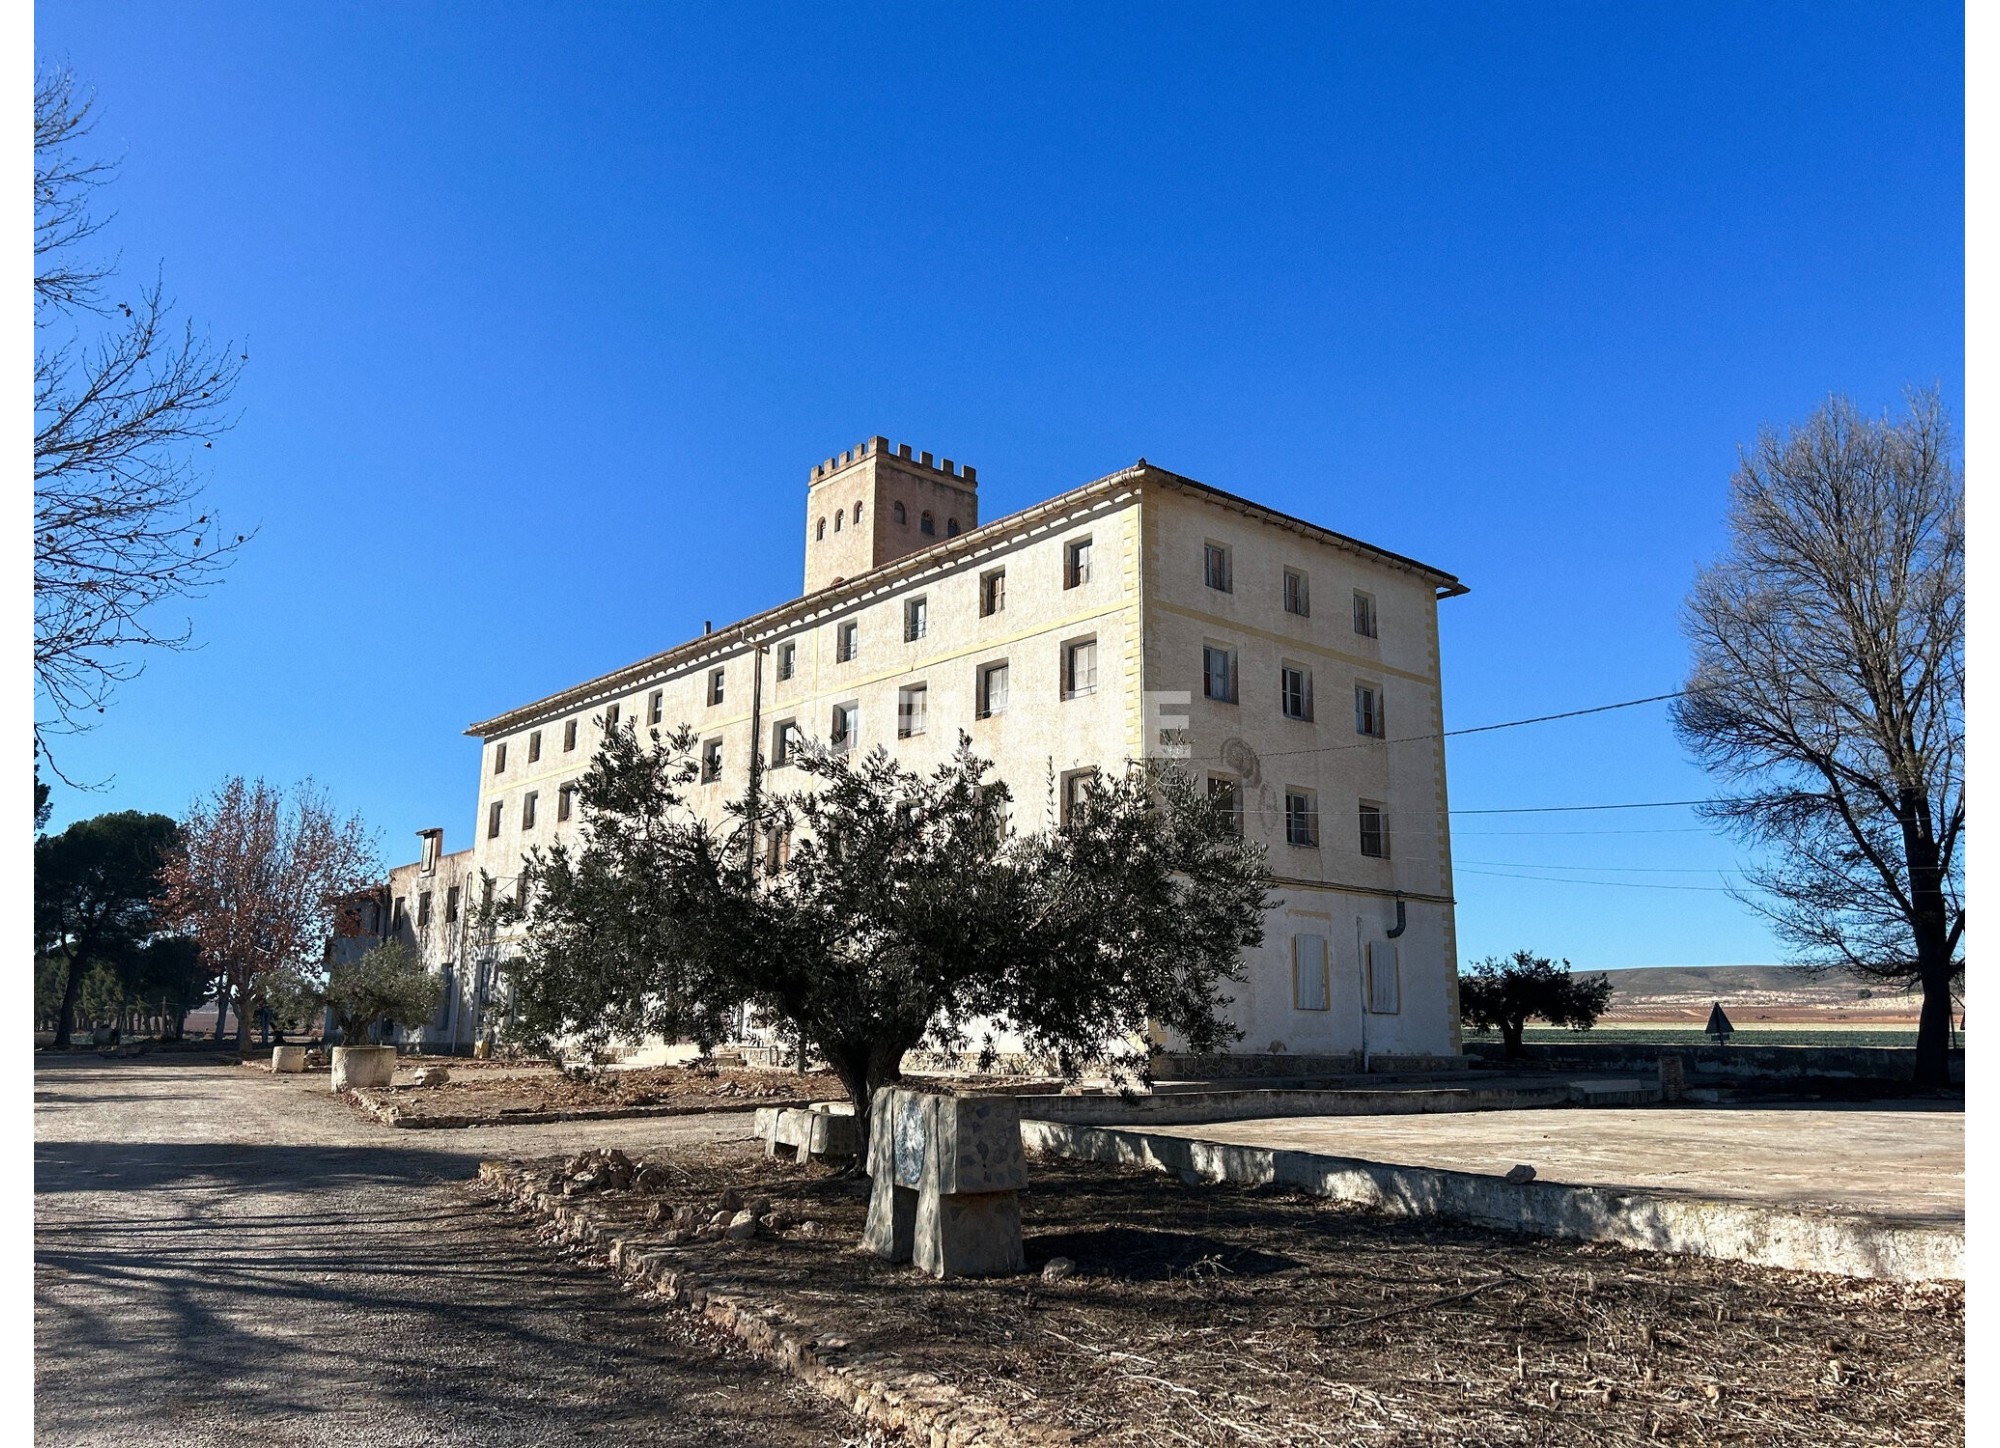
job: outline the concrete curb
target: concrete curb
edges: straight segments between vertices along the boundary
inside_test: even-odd
[[[370,1089],[355,1089],[347,1094],[363,1112],[384,1125],[404,1129],[442,1129],[543,1124],[571,1121],[596,1121],[753,1112],[763,1106],[803,1106],[806,1102],[726,1099],[713,1105],[682,1105],[588,1108],[568,1110],[512,1113],[489,1116],[447,1115],[424,1116],[407,1113],[398,1105],[380,1100]]]
[[[872,1424],[930,1448],[1029,1448],[1070,1443],[1075,1440],[1011,1421],[1002,1409],[925,1373],[910,1370],[891,1354],[854,1352],[844,1339],[819,1334],[787,1317],[776,1307],[749,1299],[736,1286],[674,1267],[676,1249],[644,1250],[610,1234],[582,1208],[542,1189],[535,1179],[510,1162],[490,1160],[480,1163],[479,1181],[495,1198],[516,1204],[555,1225],[567,1240],[604,1250],[614,1272],[676,1306],[694,1312],[730,1332],[757,1354]]]
[[[1276,1184],[1405,1216],[1440,1216],[1498,1229],[1739,1261],[1770,1267],[1903,1281],[1964,1280],[1963,1229],[1896,1225],[1859,1216],[1785,1209],[1719,1199],[1622,1192],[1545,1182],[1509,1183],[1502,1177],[1433,1168],[1405,1166],[1301,1151],[1241,1146],[1132,1130],[1024,1120],[1023,1143],[1033,1151],[1250,1185]]]

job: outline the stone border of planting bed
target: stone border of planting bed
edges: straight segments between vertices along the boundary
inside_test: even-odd
[[[753,1112],[763,1106],[796,1107],[809,1104],[805,1101],[719,1098],[712,1104],[678,1104],[620,1107],[598,1107],[498,1113],[491,1115],[419,1115],[406,1112],[400,1105],[379,1099],[371,1090],[357,1089],[346,1093],[360,1110],[382,1124],[403,1129],[447,1129],[568,1122]]]
[[[933,1448],[1003,1448],[1007,1445],[1068,1445],[1076,1440],[1012,1421],[1001,1407],[909,1367],[891,1354],[854,1352],[845,1339],[820,1333],[790,1318],[776,1306],[748,1298],[731,1282],[704,1277],[672,1265],[678,1254],[672,1249],[646,1251],[631,1247],[594,1220],[585,1202],[546,1191],[540,1174],[531,1175],[509,1161],[486,1160],[479,1167],[479,1184],[500,1202],[517,1206],[553,1225],[566,1240],[604,1252],[614,1272],[678,1308],[695,1312],[731,1333],[756,1353],[868,1422]]]

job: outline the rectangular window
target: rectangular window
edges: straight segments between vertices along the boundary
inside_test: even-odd
[[[1353,593],[1353,620],[1354,632],[1358,635],[1373,638],[1378,636],[1376,604],[1372,595],[1358,590]]]
[[[1068,543],[1065,550],[1064,589],[1075,588],[1089,582],[1091,575],[1092,541],[1088,537]]]
[[[507,744],[504,740],[495,745],[493,772],[497,775],[505,772],[507,757]]]
[[[839,624],[836,631],[836,662],[848,662],[853,660],[857,657],[858,635],[858,621]]]
[[[1369,1011],[1378,1014],[1394,1014],[1400,1012],[1399,949],[1394,942],[1368,942],[1366,947]]]
[[[503,802],[496,800],[489,805],[488,832],[488,838],[497,838],[501,830]]]
[[[1359,804],[1359,841],[1361,855],[1377,858],[1388,858],[1390,853],[1389,829],[1385,812],[1380,804],[1364,801]]]
[[[723,703],[725,697],[726,671],[722,668],[717,668],[710,672],[708,687],[708,704],[712,707]]]
[[[802,736],[795,721],[785,720],[774,725],[772,757],[774,767],[783,767],[793,762]]]
[[[1309,595],[1306,575],[1298,570],[1286,569],[1283,575],[1283,604],[1286,612],[1299,616],[1309,616]]]
[[[404,897],[396,897],[393,902],[391,930],[391,934],[400,934],[407,924],[406,901]]]
[[[541,746],[542,736],[541,731],[537,730],[530,733],[528,740],[528,762],[532,764],[538,762],[541,757]]]
[[[1068,643],[1064,646],[1062,692],[1064,699],[1095,693],[1097,681],[1097,641],[1093,638]]]
[[[1211,807],[1223,816],[1226,826],[1234,833],[1241,834],[1243,826],[1240,793],[1235,779],[1223,776],[1210,776],[1208,780],[1208,799]]]
[[[423,891],[418,894],[417,925],[419,930],[428,929],[431,921],[432,907],[432,891]]]
[[[483,886],[482,909],[490,917],[494,901],[495,880],[489,876],[484,878]]]
[[[621,705],[617,703],[608,705],[604,716],[606,732],[616,728],[621,718]]]
[[[924,684],[900,688],[898,695],[898,738],[904,738],[925,734],[927,726],[927,688]]]
[[[978,672],[976,688],[976,718],[986,718],[1006,712],[1008,700],[1009,671],[1006,662],[983,666]]]
[[[575,790],[575,785],[565,784],[558,790],[557,819],[559,823],[568,821],[571,817]]]
[[[996,569],[980,576],[980,604],[979,611],[981,616],[990,616],[1005,610],[1005,569]]]
[[[1358,734],[1376,737],[1384,737],[1383,700],[1378,686],[1358,682],[1355,686],[1355,729]]]
[[[779,830],[766,830],[765,845],[765,869],[767,874],[776,875],[788,868],[791,855],[791,831],[787,829]]]
[[[1329,973],[1325,935],[1316,933],[1304,933],[1293,936],[1294,1007],[1299,1010],[1324,1011],[1330,1008]]]
[[[796,664],[796,643],[787,642],[779,645],[777,652],[777,678],[781,681],[790,680],[794,676]]]
[[[565,752],[573,751],[576,747],[578,722],[573,719],[565,722],[563,738],[563,748]]]
[[[722,773],[722,756],[723,742],[719,738],[706,741],[702,749],[700,778],[703,783],[719,781]]]
[[[1234,651],[1212,646],[1203,646],[1204,697],[1221,702],[1235,702],[1235,666]]]
[[[925,638],[928,628],[928,613],[927,598],[920,596],[906,601],[904,607],[904,637],[906,642],[911,642]]]
[[[663,690],[654,690],[650,696],[648,711],[649,724],[657,726],[663,722]]]
[[[1285,794],[1285,821],[1287,842],[1293,846],[1316,847],[1319,842],[1319,827],[1315,794],[1309,790],[1288,789]]]
[[[1204,579],[1207,587],[1223,592],[1233,592],[1230,550],[1224,546],[1210,543],[1205,545]]]
[[[830,735],[830,745],[835,752],[846,753],[854,747],[858,734],[859,712],[858,704],[835,705],[832,711]]]
[[[538,798],[538,792],[530,791],[524,796],[522,810],[522,826],[523,831],[535,829]]]
[[[1059,801],[1059,821],[1062,828],[1081,821],[1087,802],[1089,785],[1093,775],[1092,770],[1081,770],[1066,773],[1061,777]]]
[[[445,905],[445,923],[450,924],[456,922],[459,916],[460,896],[460,886],[452,885],[447,889]]]
[[[1313,718],[1311,676],[1309,671],[1301,666],[1287,664],[1281,667],[1281,702],[1284,716],[1296,720],[1309,721]]]

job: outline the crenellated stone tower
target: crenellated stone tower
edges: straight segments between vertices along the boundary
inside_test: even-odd
[[[896,559],[978,526],[977,476],[973,466],[958,468],[950,458],[934,461],[930,452],[913,455],[909,444],[892,447],[886,438],[879,436],[812,467],[809,480],[803,589],[807,595],[846,579],[857,577]]]

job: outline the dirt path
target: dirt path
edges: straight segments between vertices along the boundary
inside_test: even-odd
[[[325,1094],[228,1066],[66,1058],[36,1069],[36,1442],[50,1444],[304,1445],[833,1444],[858,1438],[853,1420],[686,1315],[621,1293],[606,1275],[560,1262],[466,1187],[482,1154],[562,1150],[562,1126],[412,1134],[366,1123]],[[746,1117],[616,1123],[631,1145],[742,1134]]]

